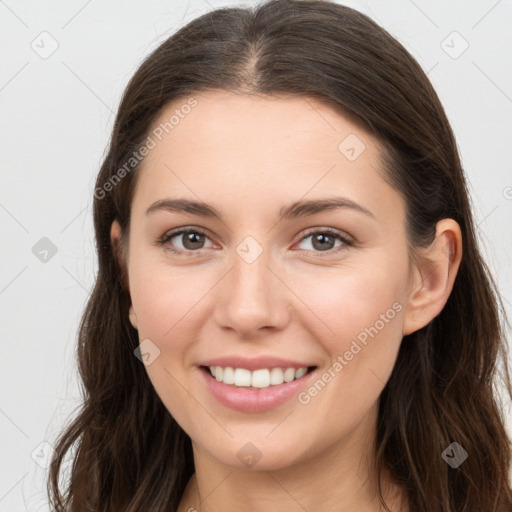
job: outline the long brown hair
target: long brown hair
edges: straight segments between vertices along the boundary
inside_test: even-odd
[[[83,404],[77,416],[58,437],[48,480],[48,495],[56,511],[176,511],[185,487],[194,470],[191,440],[162,404],[134,351],[139,345],[138,333],[128,321],[129,298],[124,268],[110,239],[110,225],[117,218],[126,236],[129,232],[130,210],[139,168],[130,160],[146,142],[151,124],[169,102],[213,89],[318,99],[357,123],[380,140],[388,180],[406,199],[408,238],[412,248],[432,242],[437,220],[454,218],[461,227],[464,252],[453,290],[442,312],[425,327],[403,339],[394,370],[380,397],[375,468],[378,472],[387,467],[405,489],[412,512],[459,512],[512,510],[512,494],[509,482],[511,451],[498,398],[498,376],[512,398],[504,328],[505,314],[496,286],[477,245],[467,186],[451,127],[440,102],[424,71],[399,42],[364,14],[326,0],[272,0],[250,8],[221,8],[204,14],[176,32],[145,59],[126,88],[116,118],[108,151],[97,178],[94,199],[94,224],[99,262],[97,279],[80,324],[77,357],[83,388]],[[440,455],[454,441],[468,452],[468,458],[455,470]],[[66,454],[73,452],[65,491],[60,483]]]

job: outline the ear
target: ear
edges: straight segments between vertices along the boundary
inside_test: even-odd
[[[411,334],[425,326],[442,311],[450,295],[459,267],[462,256],[462,239],[460,227],[454,219],[443,219],[437,223],[435,239],[429,247],[417,249],[418,257],[413,267],[411,283],[406,301],[403,328],[403,335]]]
[[[111,225],[110,237],[114,255],[118,263],[118,265],[121,270],[121,278],[125,287],[129,295],[130,291],[127,268],[127,260],[124,245],[122,241],[122,229],[116,218]],[[132,325],[137,330],[137,324],[136,317],[132,303],[129,310],[129,318]]]

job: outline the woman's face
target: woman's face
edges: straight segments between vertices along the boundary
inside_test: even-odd
[[[405,205],[400,195],[384,179],[377,140],[317,100],[251,96],[211,90],[169,105],[153,125],[132,205],[127,264],[131,299],[130,322],[138,330],[145,365],[151,382],[167,409],[191,438],[195,448],[227,466],[275,469],[367,442],[374,431],[379,396],[391,373],[406,326],[406,301],[412,289],[405,226]],[[293,382],[265,387],[271,375],[280,381],[279,369],[315,366],[314,370]],[[209,375],[203,366],[221,357],[220,366],[238,368],[242,371],[222,370],[228,385]],[[176,200],[209,204],[220,216],[205,215],[206,207],[181,209],[169,202]],[[181,227],[191,232],[174,235],[161,244],[157,241]],[[321,208],[325,200],[338,200],[341,207]],[[228,383],[235,377],[238,384],[256,384],[251,388]],[[288,370],[282,376],[286,380],[295,375]],[[261,357],[283,359],[263,361]]]

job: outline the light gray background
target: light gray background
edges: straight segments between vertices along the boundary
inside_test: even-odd
[[[108,141],[122,90],[144,56],[186,22],[213,8],[230,5],[255,5],[255,1],[229,2],[218,0],[85,1],[47,2],[0,0],[0,99],[1,103],[0,130],[2,185],[0,191],[0,216],[2,235],[0,290],[2,350],[1,364],[0,432],[1,438],[0,511],[46,511],[43,467],[50,454],[50,444],[80,400],[74,356],[78,322],[95,278],[96,267],[91,211],[94,181]],[[472,191],[475,213],[487,260],[498,281],[509,316],[512,312],[511,268],[512,240],[512,184],[511,161],[512,129],[512,4],[510,0],[453,1],[437,0],[340,1],[367,13],[400,40],[429,74],[453,126]],[[45,236],[58,248],[56,254],[43,263],[31,250]],[[510,403],[505,407],[512,433]],[[59,47],[48,56],[53,44]]]

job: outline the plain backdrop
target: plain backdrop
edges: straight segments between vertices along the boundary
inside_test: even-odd
[[[254,1],[193,0],[105,1],[94,0],[50,1],[0,0],[0,127],[1,163],[0,214],[1,231],[0,295],[2,350],[0,360],[0,433],[1,439],[0,512],[48,511],[43,485],[52,441],[78,405],[80,396],[75,359],[76,336],[79,320],[92,286],[97,268],[91,210],[94,182],[107,145],[121,93],[143,58],[157,45],[190,20],[216,7],[256,5]],[[480,239],[489,265],[496,278],[509,316],[512,312],[512,229],[512,157],[512,1],[374,0],[345,3],[366,13],[394,35],[412,54],[428,74],[440,97],[456,135],[462,159],[469,180]],[[510,402],[505,410],[510,428]]]

